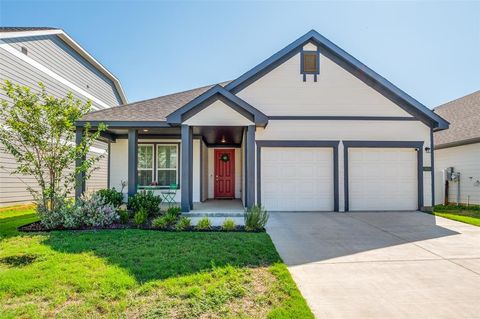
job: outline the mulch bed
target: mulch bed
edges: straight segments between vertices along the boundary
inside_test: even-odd
[[[46,232],[62,230],[73,231],[81,231],[104,230],[127,229],[139,229],[160,231],[169,232],[226,232],[246,232],[245,227],[240,225],[236,226],[234,230],[225,230],[220,226],[213,226],[209,229],[205,230],[200,230],[192,226],[184,230],[177,230],[173,227],[163,228],[161,229],[152,227],[150,222],[149,222],[142,226],[138,226],[130,222],[128,224],[114,223],[108,226],[102,227],[91,227],[69,228],[60,227],[58,228],[49,229],[45,227],[38,221],[18,227],[17,229],[22,232]],[[265,228],[260,230],[252,231],[247,232],[265,232]]]

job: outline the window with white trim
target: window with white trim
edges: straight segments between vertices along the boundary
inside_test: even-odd
[[[154,149],[154,145],[147,144],[143,144],[138,146],[138,186],[146,186],[151,185],[154,179],[154,155],[153,151]]]
[[[170,185],[174,184],[178,185],[178,144],[157,144],[157,182],[159,186],[169,187]]]

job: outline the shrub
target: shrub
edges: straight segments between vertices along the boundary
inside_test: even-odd
[[[111,224],[114,222],[119,220],[119,216],[115,209],[113,205],[105,202],[104,198],[96,194],[91,195],[85,195],[80,198],[77,204],[74,215],[79,219],[81,225],[85,226],[96,227],[103,227]]]
[[[207,230],[211,229],[212,223],[211,225],[211,220],[207,217],[203,217],[205,218],[200,219],[197,224],[196,227],[198,230]]]
[[[49,210],[41,204],[38,204],[36,210],[41,222],[46,228],[51,229],[60,227],[73,228],[79,227],[81,223],[76,213],[76,207],[72,199],[66,199],[62,197],[54,197],[54,203],[55,209]]]
[[[235,230],[236,226],[234,220],[230,218],[226,218],[228,219],[225,219],[222,225],[222,229],[228,231],[230,231]]]
[[[163,229],[168,227],[169,223],[165,216],[155,218],[152,222],[152,226],[155,228],[158,228]]]
[[[176,225],[176,230],[182,231],[180,230],[186,230],[190,228],[191,226],[191,219],[186,217],[182,217],[178,222]]]
[[[119,210],[118,213],[119,213],[120,221],[123,225],[124,224],[128,223],[129,217],[129,212],[126,210]]]
[[[147,210],[141,209],[135,213],[134,216],[134,221],[137,226],[143,225],[147,221],[148,215],[146,211]]]
[[[168,208],[166,214],[174,215],[178,217],[179,215],[180,217],[181,212],[181,208],[179,207],[175,207],[173,206]]]
[[[98,191],[97,192],[98,195],[102,197],[107,204],[111,204],[115,207],[119,207],[123,202],[123,195],[122,193],[115,190],[115,188],[110,189],[106,188],[108,189],[102,189]]]
[[[244,216],[245,228],[247,231],[251,231],[263,229],[266,226],[269,216],[268,212],[261,206],[257,205],[253,205],[253,206],[245,211]]]
[[[143,209],[147,214],[149,216],[156,215],[159,211],[159,206],[161,202],[160,196],[154,195],[153,191],[144,191],[139,192],[133,196],[129,198],[128,203],[129,208],[136,212],[138,212]]]

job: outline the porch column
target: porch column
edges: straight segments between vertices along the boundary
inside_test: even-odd
[[[86,187],[85,186],[85,172],[81,172],[76,175],[75,194],[75,198],[78,199],[84,192]],[[83,137],[84,131],[83,127],[76,127],[76,146],[80,145]],[[76,168],[78,168],[82,165],[86,158],[85,159],[85,156],[76,159]]]
[[[190,126],[182,124],[181,129],[181,193],[181,208],[182,212],[189,212],[193,208],[192,195],[192,179],[193,167],[192,163],[193,159],[192,152],[193,147],[192,130]]]
[[[246,207],[249,208],[253,206],[255,201],[255,129],[256,129],[255,125],[250,125],[247,127],[246,138],[246,149],[245,147],[246,152],[245,156],[246,166],[245,164],[246,172],[245,176],[246,180]]]
[[[129,129],[128,134],[128,196],[132,196],[136,194],[137,190],[137,186],[138,152],[138,133],[136,129]]]

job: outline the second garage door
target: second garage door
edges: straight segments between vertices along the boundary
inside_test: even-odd
[[[386,210],[414,210],[418,209],[417,152],[412,148],[349,148],[349,205],[351,211]]]
[[[333,148],[312,148],[264,147],[261,153],[261,200],[262,204],[267,210],[274,211],[333,211],[334,206],[333,165]]]

